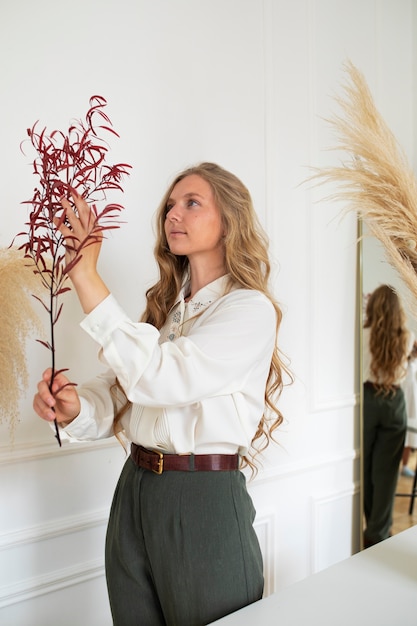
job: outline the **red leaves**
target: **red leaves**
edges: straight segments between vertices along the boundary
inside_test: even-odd
[[[103,110],[107,103],[101,95],[91,96],[84,123],[80,120],[71,125],[66,134],[56,129],[48,135],[45,127],[38,132],[38,121],[27,131],[30,142],[37,155],[33,162],[33,172],[38,178],[38,185],[34,190],[32,198],[21,203],[32,205],[26,232],[18,232],[17,238],[25,236],[26,240],[20,247],[27,257],[32,258],[43,283],[49,292],[48,305],[40,300],[49,315],[51,342],[37,340],[51,351],[53,372],[55,376],[55,352],[54,329],[62,311],[62,305],[58,298],[71,289],[65,285],[68,270],[81,259],[82,249],[91,243],[106,230],[118,228],[117,218],[123,207],[119,204],[109,204],[99,211],[94,203],[105,199],[107,190],[124,192],[121,183],[124,175],[128,175],[131,166],[125,163],[110,165],[106,163],[108,145],[99,135],[100,131],[118,136],[108,116]],[[75,192],[91,204],[96,218],[92,232],[78,247],[77,257],[66,267],[64,239],[56,227],[65,221],[66,217],[60,201],[64,196],[72,203],[71,195]],[[59,431],[55,422],[57,439],[60,445]],[[71,246],[68,237],[65,244]]]

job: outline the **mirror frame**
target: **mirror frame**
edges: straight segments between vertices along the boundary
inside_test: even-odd
[[[357,282],[358,340],[357,344],[359,353],[358,366],[359,411],[359,498],[360,502],[359,507],[359,512],[360,520],[359,527],[360,531],[359,548],[361,552],[364,548],[363,532],[364,530],[364,474],[363,451],[363,357],[362,359],[363,351],[363,223],[362,218],[358,215],[357,224]]]

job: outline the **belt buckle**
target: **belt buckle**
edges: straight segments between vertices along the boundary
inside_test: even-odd
[[[161,475],[163,472],[163,453],[157,451],[153,451],[159,456],[159,459],[157,461],[157,469],[152,469],[152,473],[153,472],[158,475]]]

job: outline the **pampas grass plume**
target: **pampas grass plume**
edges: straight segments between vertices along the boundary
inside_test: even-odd
[[[34,272],[35,266],[31,260],[24,258],[22,252],[13,247],[4,249],[0,248],[0,289],[1,299],[0,322],[0,423],[8,422],[13,433],[19,418],[19,402],[28,385],[28,371],[26,353],[26,346],[27,340],[33,333],[44,334],[40,320],[32,305],[34,301],[32,294],[40,295],[42,284],[38,277]]]
[[[370,231],[385,247],[387,258],[390,263],[397,271],[409,289],[416,302],[417,299],[417,185],[414,173],[400,145],[375,106],[371,93],[363,75],[351,62],[347,62],[344,67],[349,79],[344,86],[344,97],[337,97],[336,100],[342,112],[327,121],[332,127],[339,142],[334,148],[348,153],[351,157],[348,163],[333,167],[316,168],[312,180],[316,179],[319,183],[336,183],[337,191],[325,198],[343,202],[347,211],[352,210],[366,222]]]

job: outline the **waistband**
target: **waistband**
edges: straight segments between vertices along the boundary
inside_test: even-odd
[[[131,447],[131,457],[137,466],[152,471],[157,474],[162,474],[163,471],[230,471],[239,469],[239,455],[209,454],[193,455],[195,454],[166,454],[149,450],[132,442]]]
[[[364,382],[364,386],[377,391],[381,390],[385,390],[386,388],[384,385],[372,382],[368,380]],[[400,389],[400,385],[391,385],[389,389],[386,391],[396,391]]]

